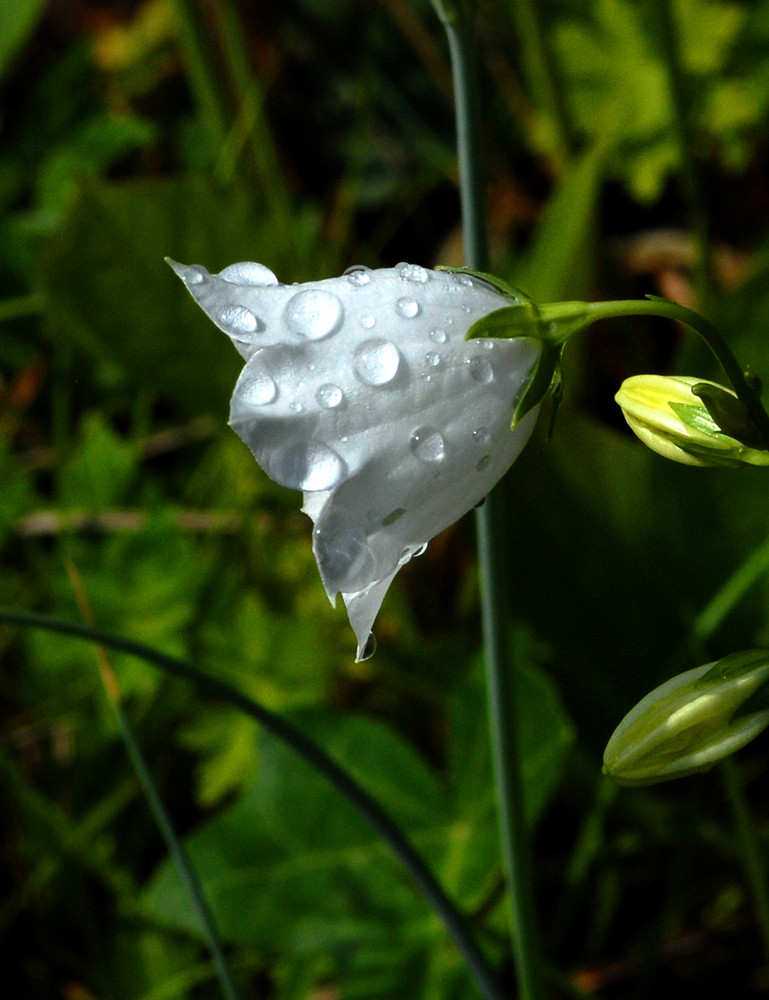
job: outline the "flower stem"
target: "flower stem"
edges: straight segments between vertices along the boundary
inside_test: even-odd
[[[0,608],[0,622],[39,628],[80,638],[127,653],[152,664],[172,676],[194,683],[202,693],[231,705],[256,721],[295,752],[342,793],[385,842],[415,882],[425,898],[439,916],[472,975],[484,1000],[504,1000],[492,968],[470,933],[462,916],[405,835],[376,800],[342,767],[333,760],[320,746],[283,718],[229,685],[202,672],[186,662],[139,642],[88,626],[45,615]]]
[[[553,344],[563,343],[576,332],[601,319],[645,315],[671,319],[687,325],[702,337],[720,364],[732,384],[737,395],[744,404],[754,425],[769,449],[769,415],[763,406],[757,393],[749,383],[745,373],[730,348],[712,323],[694,311],[671,301],[656,297],[650,297],[645,300],[631,300],[588,303],[566,302],[538,307],[537,312],[544,337]]]
[[[478,514],[477,523],[483,623],[491,737],[495,771],[502,855],[507,884],[510,921],[520,1000],[535,1000],[544,996],[540,943],[533,882],[533,866],[524,809],[524,795],[515,694],[517,675],[510,647],[505,596],[507,573],[502,555],[505,540],[504,515],[498,490],[492,492]],[[443,3],[436,5],[447,32],[454,78],[458,155],[465,261],[468,267],[481,271],[488,270],[487,216],[481,154],[474,43],[469,14],[463,5]]]

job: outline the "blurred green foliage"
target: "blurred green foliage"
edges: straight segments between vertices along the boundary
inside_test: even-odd
[[[455,526],[401,575],[378,620],[379,653],[357,666],[343,613],[329,608],[310,552],[310,532],[296,496],[269,482],[225,424],[238,358],[194,307],[162,261],[165,255],[215,271],[239,259],[263,260],[286,282],[333,275],[349,264],[460,263],[450,72],[442,33],[428,0],[204,4],[188,0],[69,5],[23,0],[0,6],[0,537],[0,604],[81,619],[76,580],[96,624],[189,659],[295,721],[349,768],[403,823],[504,973],[508,953],[486,734],[471,524]],[[667,676],[734,650],[769,644],[769,579],[764,571],[707,635],[694,630],[703,607],[769,536],[764,472],[693,470],[666,464],[626,435],[610,399],[625,374],[654,370],[718,377],[701,347],[666,325],[637,320],[605,325],[566,349],[564,402],[550,439],[546,421],[506,482],[513,572],[510,616],[527,669],[520,713],[548,953],[562,995],[649,996],[661,987],[725,989],[749,997],[767,986],[761,951],[717,774],[669,787],[611,794],[599,775],[600,752],[618,719],[641,696]],[[686,106],[675,102],[657,0],[553,0],[537,5],[543,61],[521,51],[523,7],[517,0],[478,3],[494,270],[538,299],[628,297],[650,291],[693,301],[698,257],[687,234],[694,196],[682,184],[681,134],[688,134],[711,232],[713,317],[743,362],[769,376],[768,234],[769,3],[680,0],[673,4]],[[124,655],[110,655],[136,734],[212,902],[245,998],[469,998],[474,990],[436,918],[368,828],[320,778],[242,715]],[[132,1000],[217,997],[211,965],[128,761],[100,683],[95,652],[77,641],[19,628],[0,629],[3,997]],[[744,752],[743,769],[762,845],[768,841],[766,739]]]

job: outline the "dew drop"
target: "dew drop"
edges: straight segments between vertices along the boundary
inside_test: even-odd
[[[347,278],[350,284],[359,287],[366,285],[370,282],[371,278],[370,269],[362,265],[355,265],[345,270],[344,274]]]
[[[477,355],[466,360],[466,364],[471,377],[476,381],[482,384],[488,384],[493,380],[494,376],[493,370],[491,364],[485,359]]]
[[[293,402],[288,405],[290,410],[295,413],[299,413],[303,411],[304,407],[300,402]]]
[[[253,376],[241,382],[237,390],[239,401],[244,405],[262,406],[272,403],[278,395],[277,385],[271,377],[264,373],[258,373]]]
[[[260,286],[267,286],[279,284],[277,277],[271,270],[264,265],[256,262],[238,262],[226,267],[219,273],[219,277],[231,283],[243,285]]]
[[[370,659],[375,653],[377,646],[377,641],[374,632],[370,633],[358,658],[358,662],[361,662]]]
[[[397,266],[398,273],[402,279],[417,283],[424,284],[429,281],[429,273],[423,266],[412,264],[403,263]]]
[[[480,472],[484,470],[488,466],[491,461],[492,456],[490,454],[486,454],[477,462],[476,466],[476,470]]]
[[[359,345],[355,351],[353,360],[356,372],[361,381],[368,385],[379,386],[387,384],[395,378],[400,364],[400,355],[396,346],[391,342],[384,340],[368,340]]]
[[[344,395],[341,389],[333,384],[329,383],[323,385],[317,390],[315,398],[319,404],[325,408],[333,409],[339,406],[344,400]]]
[[[471,276],[463,273],[456,273],[454,277],[457,284],[466,287],[473,287],[474,283]]]
[[[431,330],[429,335],[431,339],[437,344],[443,344],[447,341],[447,336],[446,332],[441,328]]]
[[[425,361],[430,367],[435,368],[439,366],[441,362],[441,357],[439,353],[433,351],[429,351],[425,356]]]
[[[346,464],[335,451],[326,445],[316,441],[310,440],[292,442],[276,450],[269,458],[267,471],[271,477],[281,485],[310,492],[332,489],[342,481],[346,474]]]
[[[445,457],[445,442],[439,431],[429,427],[421,427],[412,433],[410,440],[410,446],[414,455],[423,462],[439,462]]]
[[[361,326],[365,329],[370,329],[374,327],[376,322],[375,317],[368,315],[361,318]]]
[[[403,318],[408,319],[412,319],[418,316],[421,311],[421,307],[414,299],[408,298],[399,298],[396,304],[396,312]]]
[[[480,427],[472,431],[473,440],[476,444],[483,445],[489,444],[490,439],[490,433],[486,427]]]
[[[186,268],[183,275],[184,282],[188,285],[197,285],[204,282],[207,272],[197,265],[193,265]]]
[[[313,530],[314,550],[326,586],[331,590],[350,592],[362,589],[369,581],[373,566],[373,558],[370,551],[366,534],[357,524],[351,523],[346,511],[335,511]]]
[[[423,555],[426,551],[429,543],[425,542],[415,549],[411,554],[411,558],[417,558]]]
[[[260,326],[258,319],[250,310],[242,306],[228,306],[220,311],[218,315],[218,324],[231,333],[252,333],[257,331]]]
[[[306,289],[293,296],[286,306],[285,315],[286,324],[291,332],[310,340],[317,340],[327,337],[338,330],[344,318],[344,310],[341,300],[333,293],[320,289]]]

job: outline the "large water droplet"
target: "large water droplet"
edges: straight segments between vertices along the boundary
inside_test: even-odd
[[[333,293],[320,289],[306,289],[293,296],[286,306],[285,315],[286,324],[291,332],[311,340],[319,340],[336,332],[343,321],[344,311],[341,300]]]
[[[270,404],[276,399],[278,392],[277,385],[271,377],[264,373],[258,373],[240,382],[237,393],[240,404],[246,406],[250,405],[259,406]]]
[[[431,339],[437,344],[442,344],[446,342],[447,338],[446,332],[442,329],[438,329],[431,330],[429,335]]]
[[[466,364],[471,377],[476,381],[482,384],[487,384],[493,380],[494,374],[492,367],[489,361],[477,355],[466,360]]]
[[[277,277],[271,270],[264,265],[256,262],[239,262],[228,266],[219,273],[219,277],[234,284],[258,286],[267,286],[279,284]]]
[[[243,333],[252,333],[257,331],[260,327],[259,319],[248,309],[242,306],[228,306],[220,311],[218,318],[219,325],[226,329],[228,332],[236,334]]]
[[[413,453],[420,460],[426,462],[439,462],[445,457],[445,442],[440,432],[433,428],[427,427],[421,427],[412,433],[410,440],[410,446]]]
[[[329,590],[345,592],[353,592],[360,589],[369,583],[373,565],[373,558],[369,549],[367,536],[362,529],[350,520],[346,513],[341,511],[332,514],[319,526],[313,531],[315,554],[325,583]]]
[[[397,266],[397,271],[402,279],[422,284],[429,282],[429,273],[423,266],[412,264],[403,263]]]
[[[316,393],[316,399],[319,404],[326,408],[336,408],[344,401],[344,395],[340,387],[330,383],[321,386]]]
[[[368,385],[375,386],[385,385],[395,378],[400,364],[400,355],[396,346],[388,341],[376,339],[365,341],[356,348],[353,359],[356,372],[361,381]]]
[[[346,476],[346,467],[342,458],[332,449],[326,445],[316,441],[309,440],[292,442],[278,449],[269,457],[267,470],[269,475],[281,485],[310,492],[320,491],[334,488]]]
[[[418,316],[421,311],[421,307],[417,301],[412,298],[399,298],[396,304],[396,312],[403,318],[408,319],[412,319]]]
[[[366,285],[371,281],[371,274],[370,269],[362,265],[354,265],[344,271],[344,275],[352,285],[359,287]]]
[[[377,646],[377,641],[374,632],[370,633],[358,658],[358,662],[362,662],[371,658],[375,653]]]

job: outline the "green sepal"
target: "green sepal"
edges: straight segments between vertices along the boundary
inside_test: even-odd
[[[765,441],[753,422],[744,403],[731,392],[703,381],[692,386],[692,393],[700,398],[719,430],[747,447],[759,450],[767,450]]]
[[[466,267],[460,267],[437,265],[436,270],[451,273],[465,274],[483,281],[508,298],[517,303],[527,303],[531,302],[530,298],[522,292],[516,289],[503,279],[496,275]]]
[[[522,394],[514,403],[514,408],[510,429],[514,429],[527,413],[540,403],[544,397],[556,387],[560,385],[560,362],[562,347],[543,343],[540,351],[540,355],[532,375]]]
[[[520,337],[532,337],[543,340],[542,322],[537,307],[530,301],[514,305],[503,307],[483,317],[471,326],[466,336],[467,340],[488,337],[503,339],[512,339]]]
[[[749,672],[759,666],[765,665],[769,660],[769,651],[756,649],[728,654],[715,663],[710,670],[697,680],[696,687],[703,687],[714,682],[738,677]]]

